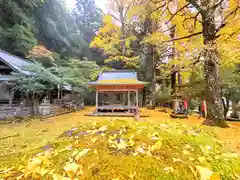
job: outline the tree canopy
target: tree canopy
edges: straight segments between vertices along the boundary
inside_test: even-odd
[[[177,79],[180,84],[188,82],[191,77],[191,69],[197,65],[203,70],[204,90],[203,98],[207,101],[208,106],[208,123],[215,123],[214,119],[221,123],[224,118],[221,94],[221,68],[232,67],[239,63],[239,52],[236,48],[240,46],[239,36],[240,28],[239,30],[240,16],[239,18],[240,7],[239,2],[234,0],[224,1],[194,0],[166,1],[129,1],[113,0],[108,3],[112,8],[105,16],[103,20],[104,24],[99,30],[97,35],[92,42],[90,46],[101,49],[108,58],[106,61],[121,61],[130,66],[140,67],[145,74],[145,79],[153,84],[150,90],[153,97],[155,96],[157,76],[160,72],[160,78],[174,76],[174,83]],[[155,104],[154,98],[151,104]],[[176,78],[177,74],[181,75]]]
[[[43,46],[50,51],[60,54],[61,57],[81,58],[86,57],[91,60],[97,59],[101,64],[101,53],[93,51],[89,48],[89,44],[95,32],[101,24],[102,21],[101,16],[101,12],[92,0],[85,1],[77,0],[75,9],[70,10],[68,9],[65,1],[51,0],[36,0],[32,1],[24,0],[19,1],[15,0],[7,1],[4,0],[0,2],[1,9],[0,12],[1,17],[0,20],[0,38],[1,36],[0,48],[14,54],[22,57],[26,57],[31,49],[36,46]]]

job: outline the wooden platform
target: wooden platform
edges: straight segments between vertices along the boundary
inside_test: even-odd
[[[85,116],[89,116],[104,117],[134,117],[134,113],[103,113],[97,112],[93,112],[91,113],[83,115]],[[140,115],[140,117],[148,117],[150,116],[144,115]]]
[[[240,119],[228,117],[227,120],[228,121],[233,121],[240,122]]]
[[[105,105],[103,106],[98,106],[97,109],[100,110],[126,110],[130,109],[134,110],[138,108],[139,107],[134,106],[120,105]]]
[[[188,119],[188,115],[182,114],[172,114],[174,113],[170,114],[170,117],[174,118],[183,119]]]

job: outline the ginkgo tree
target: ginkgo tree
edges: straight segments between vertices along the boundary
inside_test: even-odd
[[[222,0],[218,1],[213,1],[203,0],[199,1],[193,0],[183,0],[179,1],[166,1],[166,8],[164,10],[164,21],[166,25],[174,27],[174,35],[168,40],[163,39],[162,44],[171,41],[175,51],[174,57],[178,60],[187,59],[186,56],[190,51],[191,56],[197,61],[202,61],[204,68],[204,75],[206,87],[205,88],[205,98],[207,102],[208,117],[206,121],[207,124],[219,124],[224,125],[224,118],[221,93],[220,82],[219,65],[230,64],[234,65],[234,64],[238,63],[238,53],[234,47],[239,46],[239,40],[237,37],[240,29],[236,25],[240,23],[239,10],[240,12],[240,6],[238,1],[226,1]],[[182,61],[173,61],[174,65],[180,65],[181,70]],[[194,57],[194,51],[198,52],[198,58]],[[220,57],[220,53],[225,54],[225,58]],[[231,56],[232,52],[232,58],[226,58]],[[231,49],[231,53],[227,49]],[[192,62],[188,65],[196,63]],[[184,63],[188,64],[185,60]]]
[[[219,44],[224,44],[223,38],[227,38],[234,39],[238,33],[236,33],[240,30],[231,25],[234,24],[239,23],[240,19],[238,14],[240,9],[239,2],[233,0],[227,1],[221,0],[217,1],[203,0],[198,1],[194,0],[184,0],[176,2],[177,7],[174,12],[167,11],[169,23],[176,22],[176,38],[172,39],[175,41],[189,41],[192,37],[199,36],[199,39],[202,44],[201,56],[204,63],[204,72],[206,84],[205,98],[207,102],[208,117],[206,122],[212,124],[224,124],[224,119],[223,108],[221,98],[220,78],[219,73],[219,64],[222,63],[219,55],[220,51]],[[168,5],[173,2],[169,1]]]

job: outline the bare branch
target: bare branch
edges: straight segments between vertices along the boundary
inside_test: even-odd
[[[172,15],[170,18],[165,24],[168,24],[177,14],[185,8],[189,6],[191,4],[189,3],[185,5],[178,10],[173,14]],[[169,12],[171,11],[169,10],[168,10]]]
[[[165,43],[168,42],[176,41],[189,38],[195,36],[202,34],[202,30],[201,32],[194,33],[187,36],[182,37],[178,38],[176,38],[166,41],[164,41]]]
[[[214,5],[213,6],[212,8],[215,10],[217,8],[226,0],[221,0]]]
[[[171,26],[171,27],[167,29],[162,31],[162,33],[168,32],[169,31],[175,28],[177,26],[175,25]]]
[[[166,2],[162,5],[157,7],[148,13],[147,16],[148,17],[153,13],[162,8],[166,6]]]
[[[183,27],[185,28],[184,24],[185,22],[186,21],[192,19],[194,19],[194,29],[196,27],[196,23],[197,21],[202,22],[198,20],[197,17],[199,16],[200,12],[197,12],[195,16],[191,17],[193,16],[187,17],[185,18],[183,22]]]
[[[240,8],[240,6],[237,6],[236,9],[231,12],[227,15],[225,16],[224,21],[227,21],[228,18],[233,15],[234,16],[235,16],[237,12]]]
[[[229,37],[232,37],[233,36],[240,31],[240,29],[239,27],[236,31],[230,34],[229,33]]]

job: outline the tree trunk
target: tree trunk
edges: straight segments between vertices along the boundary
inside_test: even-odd
[[[224,111],[224,119],[228,118],[227,117],[227,114],[229,110],[230,105],[229,104],[230,101],[229,98],[226,98],[226,102],[223,97],[222,100]]]
[[[226,124],[224,118],[224,110],[222,102],[220,83],[219,72],[219,59],[218,54],[217,45],[215,41],[217,37],[216,36],[216,29],[215,22],[214,13],[209,14],[205,17],[203,17],[203,34],[205,47],[203,52],[204,60],[204,70],[206,86],[205,89],[205,97],[207,104],[207,116],[206,120],[203,124],[209,125],[213,125],[226,126]]]
[[[152,47],[153,56],[152,57],[152,62],[153,60],[152,65],[152,106],[155,107],[156,105],[156,53],[154,49],[154,47]]]
[[[171,77],[171,83],[172,93],[173,95],[176,91],[176,72],[172,72]]]
[[[175,70],[174,71],[174,66],[172,66],[171,82],[172,93],[173,95],[176,91],[176,74],[177,74]],[[173,59],[175,57],[175,53],[176,51],[174,45],[175,44],[173,40],[172,44],[173,43],[172,49],[172,53],[171,53],[169,58]],[[171,29],[170,34],[171,39],[174,39],[175,37],[176,29],[175,27]]]
[[[238,102],[236,101],[232,101],[232,112],[231,117],[234,118],[238,118],[237,113],[237,106]]]
[[[153,45],[149,45],[151,44],[147,45],[147,52],[148,56],[146,57],[147,61],[146,77],[148,82],[151,82],[151,84],[148,89],[151,95],[149,99],[150,106],[152,106],[154,108],[156,105],[156,59]]]
[[[125,31],[125,21],[124,12],[124,8],[119,4],[118,3],[118,8],[120,17],[121,27],[121,33],[120,37],[121,43],[120,41],[121,48],[122,56],[125,56],[126,52],[125,43],[126,32]]]

